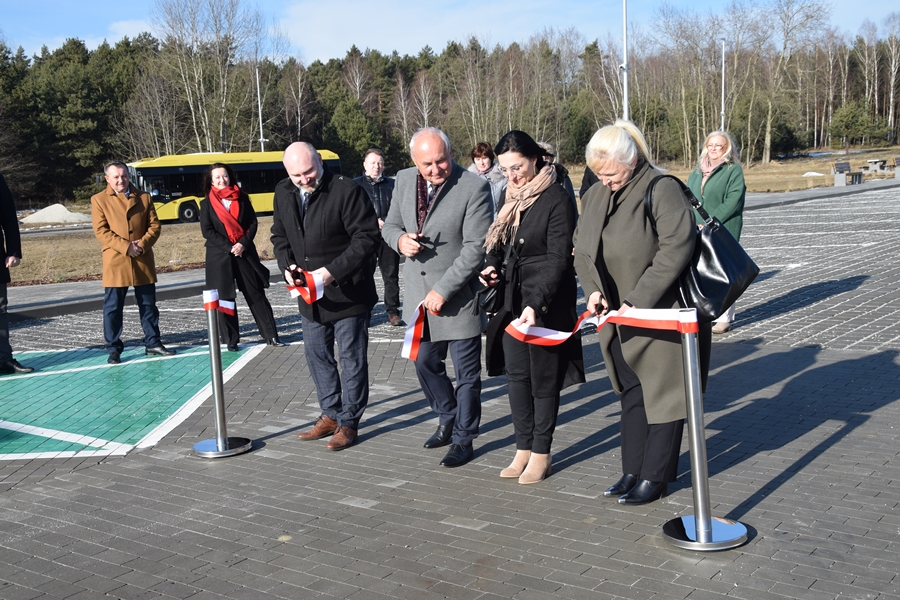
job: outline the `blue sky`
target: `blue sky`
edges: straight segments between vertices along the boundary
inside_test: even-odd
[[[556,2],[549,0],[494,0],[446,2],[443,9],[422,1],[396,0],[257,0],[256,4],[272,25],[277,22],[289,36],[292,46],[290,52],[307,63],[317,59],[342,58],[351,44],[388,53],[396,49],[400,54],[416,54],[427,43],[438,53],[451,40],[463,40],[473,35],[491,45],[525,40],[549,26],[562,30],[574,27],[588,39],[604,39],[610,34],[620,39],[622,26],[622,0],[579,0]],[[101,0],[0,0],[0,35],[11,48],[23,47],[29,55],[39,52],[43,45],[55,50],[70,36],[84,40],[93,49],[105,39],[111,43],[147,30],[153,31],[150,15],[154,0],[132,0],[119,4]],[[866,17],[880,26],[882,16],[897,8],[896,0],[868,0],[865,12],[848,0],[833,0],[831,23],[841,31],[855,34]],[[653,19],[662,0],[629,0],[628,5],[629,22],[640,25]],[[673,6],[721,12],[717,7],[726,5],[727,0],[670,0]]]

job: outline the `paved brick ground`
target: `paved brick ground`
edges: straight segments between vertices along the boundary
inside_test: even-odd
[[[254,452],[229,459],[208,460],[191,457],[192,443],[215,436],[209,402],[155,447],[120,458],[0,463],[0,598],[413,598],[417,599],[664,598],[900,598],[898,574],[900,373],[897,315],[899,214],[896,191],[882,191],[748,212],[744,241],[763,271],[741,302],[735,332],[716,338],[713,373],[705,399],[712,514],[740,520],[750,528],[751,540],[739,549],[705,555],[672,548],[661,538],[661,524],[692,509],[687,448],[681,459],[681,477],[664,500],[642,507],[622,507],[599,496],[619,474],[618,408],[592,335],[584,341],[590,381],[564,394],[554,449],[554,475],[537,486],[523,486],[496,476],[513,454],[513,438],[502,378],[485,380],[483,424],[475,461],[457,470],[437,468],[442,452],[420,447],[435,425],[408,362],[398,357],[400,332],[374,317],[370,355],[373,395],[362,425],[360,444],[337,454],[326,451],[323,442],[298,442],[295,434],[319,413],[299,343],[283,349],[267,348],[227,386],[229,433],[255,439]],[[18,351],[99,344],[100,315],[90,314],[17,324],[11,336]],[[191,300],[163,303],[165,343],[203,343],[204,316]],[[276,292],[279,328],[293,342],[303,340],[295,314]],[[136,341],[141,335],[132,328],[125,334]]]

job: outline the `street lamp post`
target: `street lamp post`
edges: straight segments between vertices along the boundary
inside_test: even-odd
[[[629,111],[628,68],[627,25],[627,0],[623,0],[623,62],[620,66],[623,76],[623,112],[622,110],[623,119],[630,120]]]
[[[265,152],[265,144],[268,140],[264,138],[263,131],[263,124],[261,102],[261,95],[259,79],[259,69],[257,64],[255,72],[256,76],[257,91],[258,103],[258,112],[259,120],[260,136],[259,140],[261,148],[261,152]]]
[[[721,38],[722,46],[722,66],[721,99],[721,119],[720,130],[725,132],[725,38]]]

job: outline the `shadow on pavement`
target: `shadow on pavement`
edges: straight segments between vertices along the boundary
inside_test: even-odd
[[[732,519],[740,519],[809,465],[864,424],[880,409],[900,399],[900,368],[895,362],[900,352],[893,350],[842,361],[818,360],[822,350],[817,347],[796,348],[745,360],[762,340],[754,340],[755,344],[730,344],[722,359],[729,365],[710,378],[710,392],[704,400],[706,412],[731,411],[706,423],[709,477],[731,471],[752,474],[754,470],[747,463],[760,455],[776,452],[790,443],[817,430],[831,432],[826,438],[811,442],[804,454],[785,457],[786,468],[773,476],[759,470],[752,485],[757,491],[725,516]],[[684,453],[680,465],[684,484],[690,486],[689,457]]]
[[[825,281],[803,286],[772,299],[741,311],[740,316],[742,325],[760,322],[778,315],[805,307],[830,297],[857,289],[867,280],[869,276],[861,275],[838,280]]]

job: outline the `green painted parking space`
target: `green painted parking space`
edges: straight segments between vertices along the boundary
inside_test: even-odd
[[[84,349],[67,351],[18,353],[17,357],[36,369],[32,374],[0,377],[0,460],[115,455],[125,454],[133,448],[153,445],[211,396],[209,352],[206,347],[183,349],[173,357],[147,357],[142,348],[125,350],[120,365],[106,365],[107,354],[104,350]],[[223,379],[227,380],[236,374],[263,346],[253,346],[236,353],[222,352]]]

